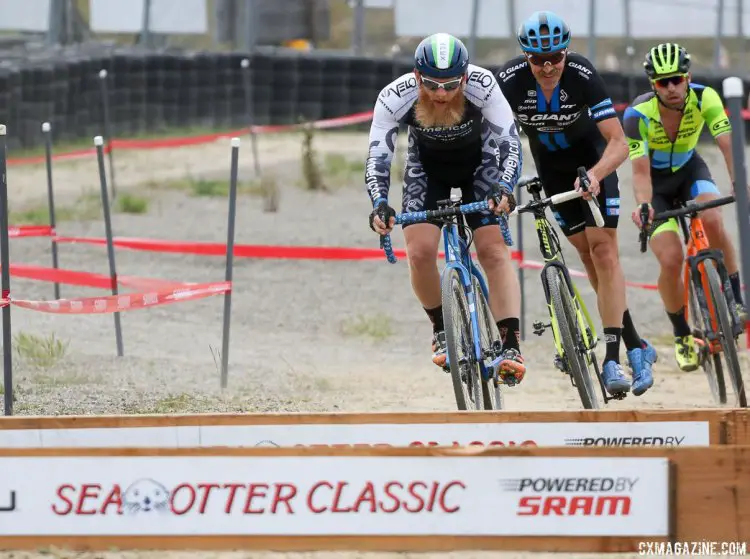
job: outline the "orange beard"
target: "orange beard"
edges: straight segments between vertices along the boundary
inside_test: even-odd
[[[464,116],[465,108],[465,98],[462,92],[457,93],[450,102],[442,106],[432,102],[425,91],[420,87],[419,98],[415,108],[415,119],[422,128],[443,127],[451,127],[459,124]]]

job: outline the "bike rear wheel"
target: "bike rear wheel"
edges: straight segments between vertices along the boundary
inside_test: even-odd
[[[582,335],[579,328],[575,307],[565,276],[557,267],[551,266],[546,269],[546,279],[557,328],[564,354],[562,358],[575,383],[581,402],[585,409],[599,409],[599,403],[596,396],[595,384],[588,368],[586,357],[579,350],[582,344]]]
[[[726,386],[720,356],[710,351],[710,344],[705,334],[709,329],[710,325],[706,325],[704,319],[700,306],[694,283],[691,280],[688,285],[689,291],[689,312],[691,321],[696,327],[691,329],[694,337],[700,338],[704,344],[701,356],[701,365],[707,378],[710,389],[714,399],[718,404],[723,405],[727,403]]]
[[[722,348],[729,375],[740,407],[747,408],[747,402],[737,348],[736,339],[733,333],[732,322],[725,295],[722,290],[719,274],[715,266],[706,265],[705,270],[708,281],[710,296],[717,318]]]
[[[481,410],[484,404],[480,386],[480,377],[479,368],[474,355],[474,345],[469,307],[461,277],[458,271],[454,269],[445,269],[441,281],[443,314],[446,338],[448,364],[452,380],[457,407],[460,411],[471,410]]]
[[[485,297],[477,278],[473,276],[472,280],[475,297],[480,338],[480,346],[483,352],[495,358],[494,349],[502,349],[500,334],[489,305]],[[503,409],[504,403],[503,396],[498,382],[497,375],[493,375],[485,382],[481,377],[481,368],[479,374],[484,406],[484,410]]]

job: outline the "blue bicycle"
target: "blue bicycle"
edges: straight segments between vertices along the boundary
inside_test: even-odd
[[[503,396],[499,387],[505,383],[498,373],[503,346],[497,326],[488,303],[488,288],[482,273],[473,262],[469,248],[472,242],[471,230],[465,225],[464,215],[488,210],[488,202],[476,202],[462,205],[459,197],[451,196],[450,200],[439,201],[437,210],[401,213],[396,216],[396,225],[410,224],[436,220],[443,223],[442,232],[446,265],[441,275],[442,304],[447,346],[447,368],[451,374],[456,401],[459,410],[475,409],[480,410],[503,409]],[[381,245],[390,263],[397,263],[389,234],[381,236]],[[501,228],[506,245],[513,246],[506,219],[501,217]]]

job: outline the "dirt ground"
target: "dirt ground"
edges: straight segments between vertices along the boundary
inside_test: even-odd
[[[407,262],[390,265],[384,259],[367,261],[235,260],[228,390],[221,391],[214,354],[221,345],[223,298],[219,297],[123,313],[124,357],[117,358],[112,315],[65,316],[13,308],[13,331],[49,338],[52,334],[69,345],[63,359],[42,368],[27,354],[15,354],[16,414],[86,414],[251,411],[450,411],[456,409],[449,376],[437,370],[429,360],[430,324],[410,288]],[[301,136],[291,134],[259,137],[260,159],[264,173],[277,179],[280,195],[279,211],[267,213],[258,195],[242,195],[238,201],[236,243],[378,247],[378,239],[367,225],[370,204],[364,189],[362,167],[368,142],[364,133],[328,132],[316,135],[315,143],[321,159],[334,154],[351,163],[346,171],[323,164],[323,177],[333,185],[328,192],[310,192],[300,185]],[[116,212],[112,223],[115,236],[163,239],[226,242],[227,198],[198,196],[164,186],[169,181],[186,176],[228,179],[230,159],[229,139],[210,145],[115,154],[117,189],[148,199],[148,212],[138,215]],[[628,288],[629,305],[639,331],[661,350],[653,388],[643,396],[610,403],[609,408],[693,408],[713,405],[703,372],[683,373],[676,368],[669,343],[671,329],[655,291]],[[510,410],[548,410],[581,409],[570,382],[554,369],[551,333],[539,338],[529,332],[532,322],[546,316],[538,270],[525,270],[527,336],[522,345],[528,364],[527,379],[504,396]],[[224,257],[150,253],[117,249],[117,273],[171,280],[201,282],[224,280]],[[655,283],[658,271],[654,255],[639,253],[638,232],[628,217],[634,206],[630,183],[630,164],[621,167],[622,210],[619,241],[623,266],[629,281]],[[54,163],[54,181],[57,207],[74,206],[81,193],[98,193],[99,182],[95,157],[85,160]],[[44,166],[13,166],[7,170],[11,208],[16,211],[45,204],[46,178]],[[108,273],[106,250],[102,246],[60,245],[60,264],[64,269]],[[11,262],[50,266],[49,239],[12,239]],[[58,223],[58,234],[74,236],[104,236],[101,212],[91,219]],[[52,299],[52,284],[12,278],[11,296],[21,299]],[[718,150],[700,146],[723,192],[728,192],[728,179]],[[240,150],[240,180],[253,179],[252,151],[245,137]],[[531,219],[524,219],[525,257],[540,260]],[[247,557],[323,557],[319,554],[203,554],[199,557],[234,558]],[[194,554],[125,553],[80,555],[84,557],[198,557]],[[62,285],[62,297],[99,295],[102,291]],[[737,242],[736,209],[732,206],[723,209],[727,227]],[[576,281],[596,318],[594,293],[584,278]],[[436,557],[521,557],[527,554],[454,554],[429,555]],[[328,554],[324,557],[388,558],[397,554]],[[571,268],[583,269],[571,246],[562,245]],[[398,181],[392,187],[394,207],[401,207]],[[524,174],[534,173],[532,158],[525,152]],[[403,247],[403,235],[398,229],[393,236],[396,247]],[[747,351],[744,353],[745,379],[749,382]],[[0,557],[33,557],[20,552]]]

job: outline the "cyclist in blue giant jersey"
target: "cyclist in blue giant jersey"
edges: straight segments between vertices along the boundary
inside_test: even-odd
[[[535,12],[520,28],[517,37],[523,54],[507,62],[497,74],[499,84],[523,130],[529,138],[530,148],[547,196],[578,188],[577,167],[587,167],[592,192],[584,197],[596,196],[606,223],[604,228],[597,228],[587,203],[579,199],[557,205],[553,208],[560,228],[578,252],[597,296],[606,347],[602,373],[606,389],[612,394],[626,392],[631,388],[620,364],[621,338],[625,345],[632,374],[632,391],[639,396],[653,385],[652,366],[657,357],[654,348],[639,336],[627,307],[624,276],[619,259],[616,230],[618,223],[620,196],[616,170],[628,157],[628,147],[622,127],[602,79],[591,63],[581,55],[568,51],[571,34],[565,22],[552,12]]]
[[[466,216],[467,225],[472,229],[478,258],[488,280],[490,306],[502,338],[504,351],[499,373],[508,381],[520,382],[526,370],[519,345],[520,286],[511,263],[510,252],[502,237],[497,215],[512,211],[515,206],[513,191],[520,174],[521,147],[511,110],[491,72],[469,63],[468,51],[460,40],[450,35],[439,33],[424,39],[416,49],[414,73],[406,73],[382,89],[376,101],[369,139],[369,151],[366,163],[365,182],[373,207],[369,220],[371,229],[382,235],[392,231],[396,211],[388,204],[390,169],[400,123],[408,124],[408,149],[403,188],[402,210],[408,212],[436,209],[438,200],[449,199],[451,188],[461,188],[464,203],[488,199],[491,211]],[[404,225],[412,288],[433,325],[433,363],[446,369],[446,347],[437,256],[440,238],[439,222]]]

